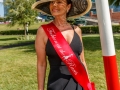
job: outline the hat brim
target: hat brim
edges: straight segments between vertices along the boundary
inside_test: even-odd
[[[83,16],[89,12],[92,6],[92,4],[91,0],[86,0],[88,4],[86,10],[83,12],[77,15],[71,16],[67,18],[77,18]]]
[[[71,4],[73,4],[70,11],[69,10],[68,18],[76,18],[82,16],[84,16],[88,11],[89,13],[90,8],[91,10],[92,4],[91,0],[78,0],[80,1],[74,0],[70,0],[74,3]],[[32,9],[37,10],[37,11],[47,15],[51,16],[50,10],[49,9],[49,5],[50,1],[54,1],[52,0],[41,0],[36,2],[32,5]]]
[[[49,2],[54,0],[41,0],[34,3],[31,8],[38,11],[39,12],[43,13],[44,14],[51,16],[51,13],[49,12],[49,13],[48,12],[41,9],[41,7],[44,8],[44,7],[42,7],[42,5],[41,4],[43,4],[43,6],[46,6],[48,10],[49,9]],[[41,7],[40,7],[41,6]]]

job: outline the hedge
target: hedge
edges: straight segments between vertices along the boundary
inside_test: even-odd
[[[23,30],[10,30],[8,31],[0,31],[0,35],[24,35],[25,33],[25,31]],[[37,33],[37,29],[32,29],[34,30],[29,30],[29,32],[27,33],[35,35]]]
[[[99,29],[98,26],[83,26],[79,27],[81,28],[83,34],[90,34],[90,33],[94,34],[98,34],[99,33]],[[0,35],[24,35],[24,30],[10,30],[8,31],[0,31]],[[112,27],[113,33],[120,33],[120,25],[113,25]],[[29,30],[29,32],[27,33],[34,35],[36,35],[37,31],[37,29],[32,29],[34,30]]]
[[[82,33],[85,34],[91,34],[89,33],[98,34],[99,32],[99,27],[97,26],[83,26],[82,28],[81,26]],[[113,25],[112,27],[113,33],[120,33],[120,25]]]

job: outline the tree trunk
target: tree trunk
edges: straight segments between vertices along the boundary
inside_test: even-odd
[[[23,24],[24,30],[25,40],[27,36],[25,35],[27,35],[26,32],[26,26],[27,25]]]
[[[25,39],[29,40],[28,29],[28,23],[24,24],[23,23],[24,29]]]

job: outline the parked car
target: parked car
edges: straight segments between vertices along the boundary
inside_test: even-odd
[[[52,16],[46,16],[46,17],[45,21],[48,22],[54,19],[54,17]]]
[[[87,20],[86,22],[85,17],[81,17],[80,18],[74,19],[74,21],[75,19],[74,24],[80,26],[85,26],[87,24]]]
[[[72,19],[68,19],[68,22],[75,25],[81,26],[85,26],[87,24],[87,20],[86,22],[85,17],[78,17],[80,18]]]

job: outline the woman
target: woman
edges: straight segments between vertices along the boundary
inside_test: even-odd
[[[68,0],[40,0],[33,4],[32,8],[37,10],[47,15],[51,15],[55,18],[54,19],[52,22],[60,31],[74,52],[77,58],[78,58],[81,64],[81,61],[87,71],[86,63],[85,62],[83,46],[82,41],[81,29],[77,26],[71,25],[71,24],[67,22],[67,17],[79,17],[85,14],[89,11],[91,6],[91,2],[88,0],[72,0],[74,1]],[[47,90],[83,90],[82,86],[78,84],[74,78],[72,76],[67,67],[57,54],[43,28],[40,26],[38,30],[35,42],[35,46],[37,55],[37,70],[38,86],[38,90],[44,90],[45,77],[46,73],[46,65],[47,67],[46,55],[48,56],[48,60],[50,65],[50,71],[48,79]]]

